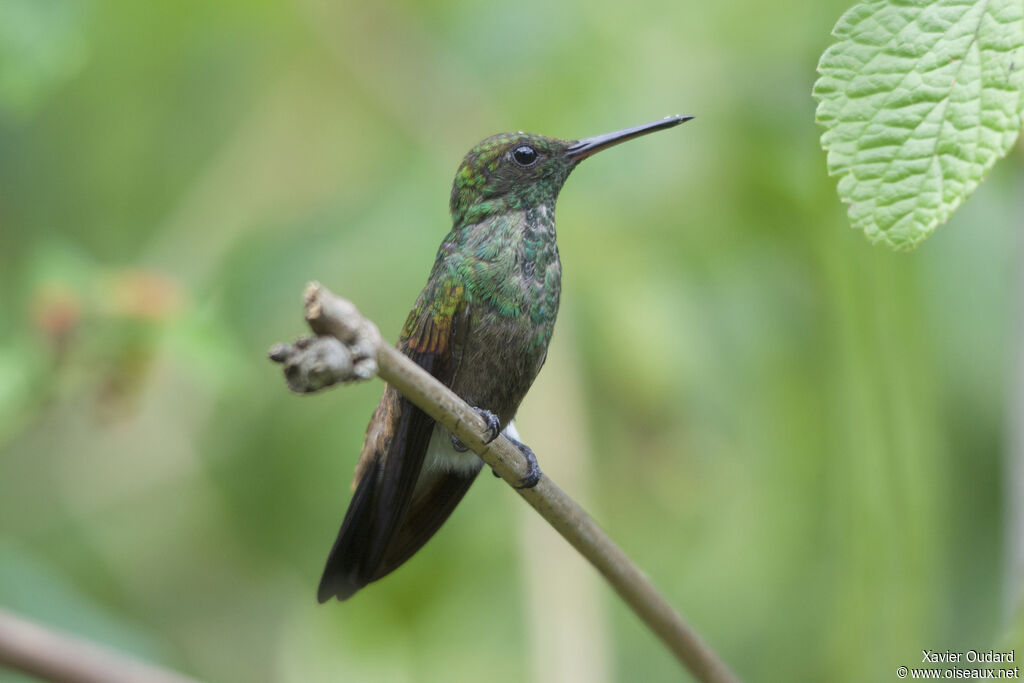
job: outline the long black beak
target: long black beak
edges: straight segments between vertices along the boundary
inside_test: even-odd
[[[657,121],[610,133],[579,140],[570,146],[566,151],[567,157],[578,162],[600,151],[623,142],[652,132],[674,127],[695,117],[692,116],[683,116],[675,115]]]

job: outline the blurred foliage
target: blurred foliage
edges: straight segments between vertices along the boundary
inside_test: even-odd
[[[152,3],[0,1],[0,604],[210,680],[336,681],[607,680],[677,680],[676,663],[577,557],[537,551],[556,542],[502,483],[483,475],[440,534],[408,566],[344,604],[315,605],[315,585],[349,497],[348,484],[380,382],[306,398],[291,396],[264,354],[271,343],[302,332],[299,294],[311,278],[354,300],[393,340],[424,280],[446,226],[449,183],[463,152],[488,133],[522,129],[569,138],[595,134],[679,112],[697,115],[695,122],[600,154],[573,174],[558,207],[564,303],[546,369],[521,410],[520,430],[549,474],[585,505],[743,677],[753,680],[885,680],[923,650],[1021,646],[1009,628],[1015,582],[1007,558],[1021,548],[1008,517],[1018,500],[1004,473],[1014,460],[1013,370],[1020,359],[1022,154],[1001,163],[945,230],[912,256],[882,253],[848,228],[820,151],[811,92],[817,60],[845,3],[549,3],[250,1]]]
[[[0,24],[0,108],[11,114],[29,115],[48,93],[76,74],[85,60],[84,35],[84,18],[88,6],[67,0],[47,0],[41,3],[30,0],[4,0],[0,5],[0,16],[4,20]]]

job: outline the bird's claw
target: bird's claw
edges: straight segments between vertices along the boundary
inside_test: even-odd
[[[513,488],[522,489],[526,489],[535,487],[539,481],[542,475],[536,456],[530,448],[518,440],[510,439],[512,442],[520,451],[526,459],[529,467],[527,474]]]
[[[536,456],[530,448],[517,439],[505,432],[506,437],[522,454],[528,463],[528,472],[514,487],[518,489],[532,488],[537,485],[542,475]],[[502,434],[501,422],[494,413],[485,409],[473,408],[486,422],[489,435],[484,441],[485,444],[490,444]],[[464,452],[469,449],[453,434],[451,440],[452,446],[458,452]],[[502,476],[492,469],[494,477]]]
[[[489,433],[489,437],[484,440],[484,444],[489,444],[495,440],[500,435],[502,430],[499,418],[492,412],[488,410],[479,408],[473,409],[483,418],[487,425],[487,429]]]
[[[501,434],[502,430],[499,418],[492,412],[488,410],[474,407],[474,410],[485,420],[488,436],[484,440],[484,444],[490,444]],[[470,449],[466,446],[453,434],[451,437],[451,442],[453,447],[456,452],[465,452]]]

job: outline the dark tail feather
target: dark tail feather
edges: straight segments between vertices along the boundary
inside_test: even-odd
[[[356,592],[368,582],[360,559],[368,557],[372,538],[376,491],[381,469],[379,462],[374,462],[370,471],[364,473],[347,511],[339,533],[331,550],[318,589],[318,600],[321,604],[336,595],[339,600],[345,600]]]
[[[405,562],[423,546],[441,527],[464,496],[479,472],[479,468],[471,473],[438,472],[419,480],[412,503],[401,525],[396,529],[380,565],[371,580],[382,578]]]
[[[368,583],[383,577],[406,561],[437,531],[469,488],[477,473],[459,474],[432,472],[419,480],[424,459],[435,421],[403,398],[401,410],[388,453],[377,456],[361,478],[327,562],[318,591],[318,600],[322,603],[334,596],[344,601]]]
[[[440,528],[463,497],[475,479],[478,471],[470,473],[435,473],[418,483],[416,494],[401,524],[396,527],[383,545],[383,555],[374,563],[364,561],[371,556],[375,538],[374,520],[380,467],[375,464],[373,469],[365,474],[357,489],[329,558],[318,589],[318,600],[322,603],[334,597],[344,601],[369,583],[382,578],[403,564],[423,546]]]

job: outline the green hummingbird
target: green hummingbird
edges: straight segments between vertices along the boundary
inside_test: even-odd
[[[655,122],[581,140],[563,140],[519,132],[498,134],[484,140],[468,151],[456,174],[450,199],[453,228],[441,243],[431,274],[401,332],[397,348],[472,405],[487,420],[490,441],[503,434],[526,456],[531,472],[518,486],[533,487],[542,475],[532,451],[519,441],[512,419],[545,360],[559,305],[561,274],[554,219],[556,199],[568,175],[585,158],[623,141],[680,124],[693,117],[675,115]],[[402,565],[433,536],[468,490],[484,463],[435,421],[390,386],[385,390],[368,426],[353,485],[355,492],[326,564],[317,595],[321,603],[333,597],[343,600]]]

